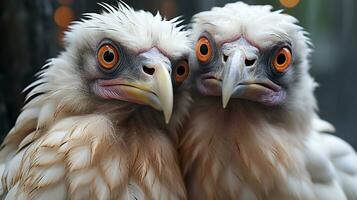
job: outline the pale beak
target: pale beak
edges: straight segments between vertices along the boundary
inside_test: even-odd
[[[228,58],[223,74],[222,87],[222,99],[223,107],[224,109],[227,105],[234,91],[236,86],[239,82],[241,70],[243,66],[244,61],[242,53],[238,50],[238,51],[234,52],[234,54]]]
[[[150,105],[156,109],[158,110],[162,110],[163,111],[166,123],[168,123],[170,119],[172,114],[173,104],[173,88],[170,74],[169,73],[165,66],[157,66],[155,69],[154,80],[152,83],[151,87],[151,91],[155,94],[158,100],[157,102],[155,98],[151,98],[151,96],[146,96],[143,97],[143,101],[145,101]]]
[[[245,64],[245,59],[241,50],[236,50],[233,55],[228,58],[225,68],[223,72],[222,89],[222,100],[223,108],[225,108],[231,98],[238,98],[261,103],[265,105],[272,106],[280,104],[284,100],[286,96],[286,92],[278,85],[267,78],[257,78],[255,74],[248,70]]]
[[[140,71],[140,76],[139,80],[131,80],[120,78],[113,79],[107,80],[98,80],[94,89],[96,94],[107,99],[117,99],[134,103],[148,105],[156,109],[156,110],[163,111],[166,123],[168,123],[172,114],[173,106],[173,88],[171,78],[169,71],[170,67],[168,64],[157,59],[150,59],[150,62],[146,63],[145,67],[152,70],[154,72],[149,74],[144,71]]]

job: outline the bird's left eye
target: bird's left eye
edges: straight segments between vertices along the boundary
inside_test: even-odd
[[[290,66],[292,58],[292,55],[290,49],[286,47],[285,47],[281,49],[280,49],[276,55],[274,59],[272,64],[276,71],[280,73],[282,73]]]
[[[103,69],[109,70],[114,68],[117,64],[119,60],[119,56],[117,48],[110,44],[103,44],[99,49],[97,53],[97,58],[100,65]]]
[[[210,42],[207,38],[203,36],[198,41],[195,47],[195,51],[197,59],[202,63],[206,63],[211,59],[212,55],[212,47]]]
[[[189,74],[189,68],[188,61],[185,59],[176,64],[173,71],[173,74],[176,82],[181,83],[185,80],[186,80]]]

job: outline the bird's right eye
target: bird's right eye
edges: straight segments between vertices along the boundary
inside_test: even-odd
[[[97,58],[100,65],[103,69],[108,70],[113,69],[117,64],[119,60],[119,54],[117,48],[110,44],[103,44],[99,49],[97,53]]]
[[[197,59],[202,63],[206,63],[207,62],[211,59],[212,55],[212,47],[209,40],[205,37],[201,37],[198,41],[195,47],[195,51]]]
[[[290,49],[286,47],[285,47],[281,49],[280,49],[276,55],[273,61],[273,66],[277,72],[282,73],[286,71],[290,65],[292,60],[292,55]]]

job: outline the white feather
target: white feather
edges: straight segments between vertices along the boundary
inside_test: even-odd
[[[155,15],[155,16],[148,12],[140,11],[135,11],[130,7],[120,4],[118,8],[115,8],[107,4],[100,4],[108,11],[101,14],[90,13],[85,15],[86,19],[81,22],[74,23],[70,28],[71,31],[66,33],[65,40],[67,47],[71,47],[73,43],[81,46],[85,43],[87,43],[86,38],[97,38],[101,35],[106,35],[106,37],[114,39],[121,42],[121,44],[134,51],[138,52],[155,46],[165,52],[175,57],[179,57],[189,51],[189,44],[187,38],[188,32],[182,30],[183,27],[176,27],[176,20],[167,21],[159,14]]]
[[[70,153],[68,154],[68,158],[67,158],[69,163],[70,169],[74,171],[77,170],[85,168],[89,166],[90,166],[91,160],[91,149],[87,146],[78,146],[80,147],[72,148]]]
[[[66,191],[67,189],[64,181],[61,182],[51,187],[47,188],[44,190],[38,190],[37,193],[34,197],[34,199],[39,200],[60,200],[67,199],[67,195]]]
[[[52,101],[48,101],[47,103],[43,105],[40,112],[39,113],[38,120],[37,129],[40,127],[44,126],[49,125],[52,120],[53,122],[53,117],[56,107]]]
[[[38,180],[36,183],[36,187],[44,187],[48,185],[54,184],[56,183],[65,177],[65,166],[61,164],[56,164],[49,167],[37,167],[33,169],[30,169],[35,171],[37,172],[33,173],[37,175],[31,178],[36,179]]]

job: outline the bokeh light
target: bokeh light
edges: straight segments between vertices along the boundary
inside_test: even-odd
[[[164,1],[163,1],[160,8],[160,12],[161,14],[169,19],[170,19],[176,15],[176,8],[177,6],[173,0],[166,0]]]
[[[285,7],[289,8],[293,8],[293,7],[297,6],[300,1],[301,0],[279,0],[281,4]]]
[[[55,23],[60,27],[64,29],[66,29],[70,23],[74,18],[74,14],[71,8],[67,6],[60,6],[55,10],[54,17]]]

